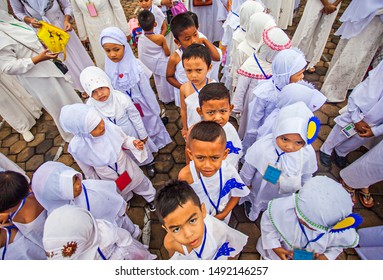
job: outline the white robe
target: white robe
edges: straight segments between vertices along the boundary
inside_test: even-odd
[[[184,101],[186,105],[187,127],[187,129],[189,129],[195,124],[201,121],[201,117],[196,110],[199,106],[199,93],[195,90],[193,93],[186,97]]]
[[[180,84],[183,84],[187,82],[188,80],[187,76],[182,63],[182,56],[183,52],[181,49],[177,49],[176,52],[179,56],[181,60],[180,61],[176,66],[175,73],[175,77]],[[174,91],[175,103],[176,106],[180,107],[180,89],[174,87]]]
[[[154,4],[152,4],[152,6],[150,10],[153,14],[155,18],[155,22],[158,24],[154,27],[154,33],[157,34],[161,34],[161,30],[162,26],[163,23],[166,18],[162,11],[159,7]]]
[[[237,131],[233,125],[229,122],[227,122],[223,127],[224,130],[226,135],[227,143],[226,148],[230,148],[229,154],[228,155],[226,159],[226,161],[230,164],[236,169],[238,170],[238,165],[239,161],[243,154],[242,143]]]

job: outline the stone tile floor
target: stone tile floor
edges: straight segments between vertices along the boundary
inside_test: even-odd
[[[45,161],[54,160],[64,163],[80,171],[78,166],[67,150],[68,145],[63,141],[50,115],[45,112],[31,131],[35,135],[35,139],[27,144],[20,135],[5,122],[0,129],[0,151],[26,171],[28,176],[32,176],[34,171]],[[156,158],[157,175],[151,180],[155,188],[160,188],[168,179],[176,179],[179,171],[185,164],[185,158],[184,153],[185,143],[181,135],[182,125],[179,110],[174,104],[162,105],[170,122],[165,126],[174,141],[157,153]],[[132,220],[145,230],[143,242],[149,245],[150,250],[157,255],[159,259],[168,259],[168,255],[163,245],[163,238],[165,233],[155,214],[145,209],[145,201],[139,197],[134,197],[131,202],[131,206],[128,213]],[[243,206],[237,206],[233,211],[230,225],[250,236],[248,242],[244,249],[236,258],[246,260],[259,259],[259,255],[255,249],[256,242],[260,235],[259,224],[259,219],[254,223],[249,221],[244,214]],[[351,0],[347,0],[342,2],[341,10],[334,24],[321,60],[316,67],[317,71],[313,74],[305,73],[305,79],[320,88],[323,82],[331,58],[339,39],[332,34],[340,25],[338,19]],[[358,201],[355,207],[355,212],[363,215],[364,221],[361,227],[383,225],[383,194],[382,181],[370,187],[375,200],[375,206],[371,209],[366,209]],[[347,102],[327,104],[314,114],[320,118],[322,126],[318,138],[313,144],[317,152],[329,133],[334,124],[334,118],[338,115],[338,111],[348,103]],[[134,16],[137,3],[130,0],[120,0],[128,19]],[[335,165],[329,170],[324,168],[319,164],[317,174],[326,175],[335,179],[339,179],[339,168]],[[306,0],[302,0],[301,5],[294,19],[293,26],[288,28],[287,33],[292,36],[301,17]],[[338,258],[343,260],[359,259],[354,249],[347,249]],[[367,151],[364,147],[347,155],[348,163],[352,162]]]

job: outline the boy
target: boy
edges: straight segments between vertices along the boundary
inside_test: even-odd
[[[143,29],[144,33],[138,40],[138,56],[139,60],[153,72],[154,79],[158,95],[159,100],[166,104],[174,101],[174,92],[172,86],[167,82],[165,73],[170,53],[165,37],[161,34],[155,34],[153,31],[156,24],[154,15],[151,11],[143,10],[138,15],[139,26]]]
[[[189,81],[182,85],[180,89],[181,115],[183,128],[182,131],[182,135],[185,139],[188,129],[201,120],[201,118],[197,111],[199,105],[198,97],[202,88],[212,81],[206,77],[212,66],[211,63],[211,57],[209,51],[205,46],[197,44],[192,44],[186,48],[182,56],[182,63]]]
[[[170,26],[171,31],[175,39],[175,43],[180,47],[170,56],[167,66],[166,74],[167,80],[174,88],[175,100],[175,104],[180,107],[180,101],[179,90],[182,84],[187,83],[187,77],[182,65],[181,60],[183,50],[193,43],[202,44],[206,46],[209,50],[211,57],[213,61],[220,61],[220,56],[215,46],[205,38],[199,38],[198,31],[195,26],[194,22],[190,15],[186,13],[182,13],[175,16],[172,20]]]
[[[213,217],[206,214],[205,205],[201,202],[191,186],[184,181],[178,181],[174,180],[167,183],[163,188],[159,190],[156,196],[155,203],[157,210],[157,215],[167,233],[164,239],[164,245],[168,252],[170,259],[209,260],[223,260],[236,255],[241,252],[244,246],[247,242],[247,236]]]
[[[240,198],[248,195],[250,191],[241,180],[237,171],[233,166],[225,161],[229,151],[226,147],[226,137],[225,132],[220,125],[212,121],[203,121],[194,125],[190,131],[187,141],[188,145],[186,151],[191,161],[179,173],[178,179],[185,181],[193,188],[205,206],[208,214],[213,215],[218,219],[223,220],[227,223],[229,222],[232,209],[236,206]]]
[[[237,170],[239,160],[242,156],[242,143],[234,126],[229,122],[229,118],[234,106],[230,102],[230,93],[223,83],[212,83],[205,86],[201,91],[199,97],[199,107],[197,110],[203,120],[216,122],[225,130],[227,141],[227,147],[229,151],[227,162],[233,165]]]
[[[155,18],[155,22],[158,23],[155,25],[154,32],[156,34],[160,34],[164,36],[165,36],[168,28],[167,23],[165,19],[165,15],[163,13],[160,8],[153,4],[153,0],[138,0],[138,4],[143,10],[152,12]]]

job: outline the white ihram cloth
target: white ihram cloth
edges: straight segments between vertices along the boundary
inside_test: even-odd
[[[230,164],[237,170],[238,170],[238,166],[240,158],[242,158],[243,154],[242,142],[235,127],[229,122],[228,122],[222,127],[224,130],[226,135],[227,143],[226,148],[230,149],[229,153],[226,159],[226,161]]]

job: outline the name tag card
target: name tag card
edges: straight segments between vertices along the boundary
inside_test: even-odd
[[[293,259],[296,260],[314,260],[314,252],[307,251],[303,249],[299,249],[295,248],[293,252]]]
[[[266,170],[264,176],[263,174],[263,179],[273,184],[276,184],[278,181],[281,175],[282,171],[276,167],[269,164]]]
[[[132,180],[127,171],[124,171],[115,181],[115,182],[118,188],[121,192],[129,185]]]
[[[347,125],[341,130],[344,135],[348,138],[350,138],[354,135],[358,133],[357,132],[355,128],[355,125],[352,123],[351,123]]]
[[[87,2],[86,5],[89,13],[91,17],[97,17],[98,13],[97,15],[97,12],[96,8],[93,2]]]

